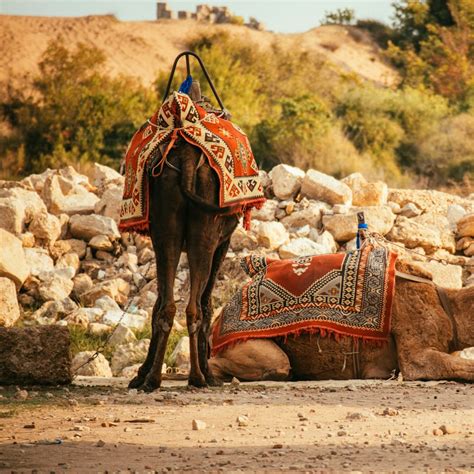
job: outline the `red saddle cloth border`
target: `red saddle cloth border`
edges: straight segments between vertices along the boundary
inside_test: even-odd
[[[296,336],[303,333],[310,334],[319,334],[323,337],[333,337],[337,340],[344,338],[350,337],[362,342],[378,345],[382,345],[388,342],[391,326],[391,317],[396,278],[395,277],[395,266],[398,255],[395,252],[387,251],[386,284],[386,297],[384,306],[383,323],[380,331],[375,331],[362,328],[355,328],[345,329],[333,322],[325,321],[308,321],[289,323],[285,328],[277,327],[258,330],[258,333],[250,333],[246,334],[242,332],[222,335],[221,330],[223,309],[214,322],[211,332],[211,353],[213,357],[225,349],[236,344],[250,339],[283,337]]]

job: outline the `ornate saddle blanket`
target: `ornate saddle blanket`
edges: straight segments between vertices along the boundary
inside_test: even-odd
[[[160,108],[134,135],[127,149],[125,160],[125,185],[121,208],[119,229],[123,231],[133,231],[144,232],[148,231],[149,218],[148,187],[148,168],[158,152],[162,154],[159,164],[154,166],[152,172],[154,176],[160,173],[167,154],[179,136],[201,149],[209,164],[217,174],[220,183],[219,206],[228,211],[243,212],[246,216],[246,222],[249,222],[249,213],[252,207],[261,206],[265,200],[258,173],[258,168],[247,137],[238,126],[212,112],[208,112],[202,107],[194,103],[189,96],[183,93],[173,92]]]
[[[395,263],[397,255],[381,247],[374,247],[368,244],[360,250],[347,253],[330,254],[284,260],[274,260],[256,256],[248,256],[241,262],[245,270],[253,279],[234,295],[215,322],[212,331],[212,350],[214,355],[230,344],[252,338],[269,338],[304,332],[318,332],[323,336],[332,333],[335,337],[348,336],[359,339],[386,342],[390,331],[391,309],[395,283]]]

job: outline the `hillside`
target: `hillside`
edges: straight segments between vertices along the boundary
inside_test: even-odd
[[[80,42],[97,46],[103,50],[107,57],[107,71],[112,75],[124,74],[137,77],[146,85],[151,84],[158,71],[169,70],[175,56],[186,48],[187,42],[210,30],[228,32],[240,42],[253,43],[262,48],[268,48],[276,41],[281,48],[306,50],[319,53],[348,72],[354,72],[366,79],[385,85],[391,85],[396,79],[396,73],[382,61],[377,47],[365,32],[340,26],[322,26],[300,34],[279,34],[255,31],[242,26],[228,25],[211,25],[190,20],[172,20],[129,22],[118,21],[113,16],[91,16],[76,18],[31,17],[0,15],[0,82],[21,83],[27,73],[37,73],[37,64],[49,41],[60,35],[71,45]]]

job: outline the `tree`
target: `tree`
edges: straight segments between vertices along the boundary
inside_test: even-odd
[[[355,19],[355,13],[353,9],[346,8],[342,9],[338,9],[333,12],[326,12],[323,20],[320,24],[327,25],[332,24],[345,25],[349,25],[354,23]]]
[[[120,159],[133,132],[153,112],[153,94],[131,79],[123,77],[112,79],[105,75],[102,70],[105,60],[103,53],[96,48],[80,44],[71,52],[59,38],[49,44],[39,64],[40,74],[33,80],[33,93],[28,97],[20,90],[10,88],[8,97],[1,105],[2,115],[15,130],[18,143],[23,143],[25,150],[25,172],[38,171],[47,166],[59,166],[75,162],[93,161],[112,162]]]

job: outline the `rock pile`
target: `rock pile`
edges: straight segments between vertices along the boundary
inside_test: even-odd
[[[114,349],[109,361],[104,358],[84,369],[89,374],[133,376],[146,353],[150,339],[137,340],[135,333],[145,335],[156,298],[156,266],[150,238],[119,232],[117,225],[124,178],[110,168],[96,164],[88,177],[69,167],[30,176],[18,182],[0,181],[0,326],[11,327],[21,319],[24,325],[50,324],[79,327],[93,335],[107,334],[120,320],[121,324],[110,344]],[[283,164],[261,174],[268,199],[262,209],[253,212],[251,229],[248,233],[239,227],[236,231],[215,292],[219,304],[224,304],[243,279],[239,269],[239,258],[253,252],[284,258],[335,252],[354,249],[357,229],[357,212],[363,211],[370,230],[384,236],[401,256],[411,259],[432,275],[438,285],[455,288],[474,284],[474,200],[436,191],[424,190],[389,189],[384,182],[369,182],[358,172],[339,181],[316,170],[305,171]],[[176,299],[182,323],[188,288],[187,263],[184,254],[179,265],[175,289]],[[187,367],[186,345],[183,340],[171,358],[177,366]],[[89,355],[80,352],[73,363],[77,366]],[[424,254],[445,261],[425,260]]]

